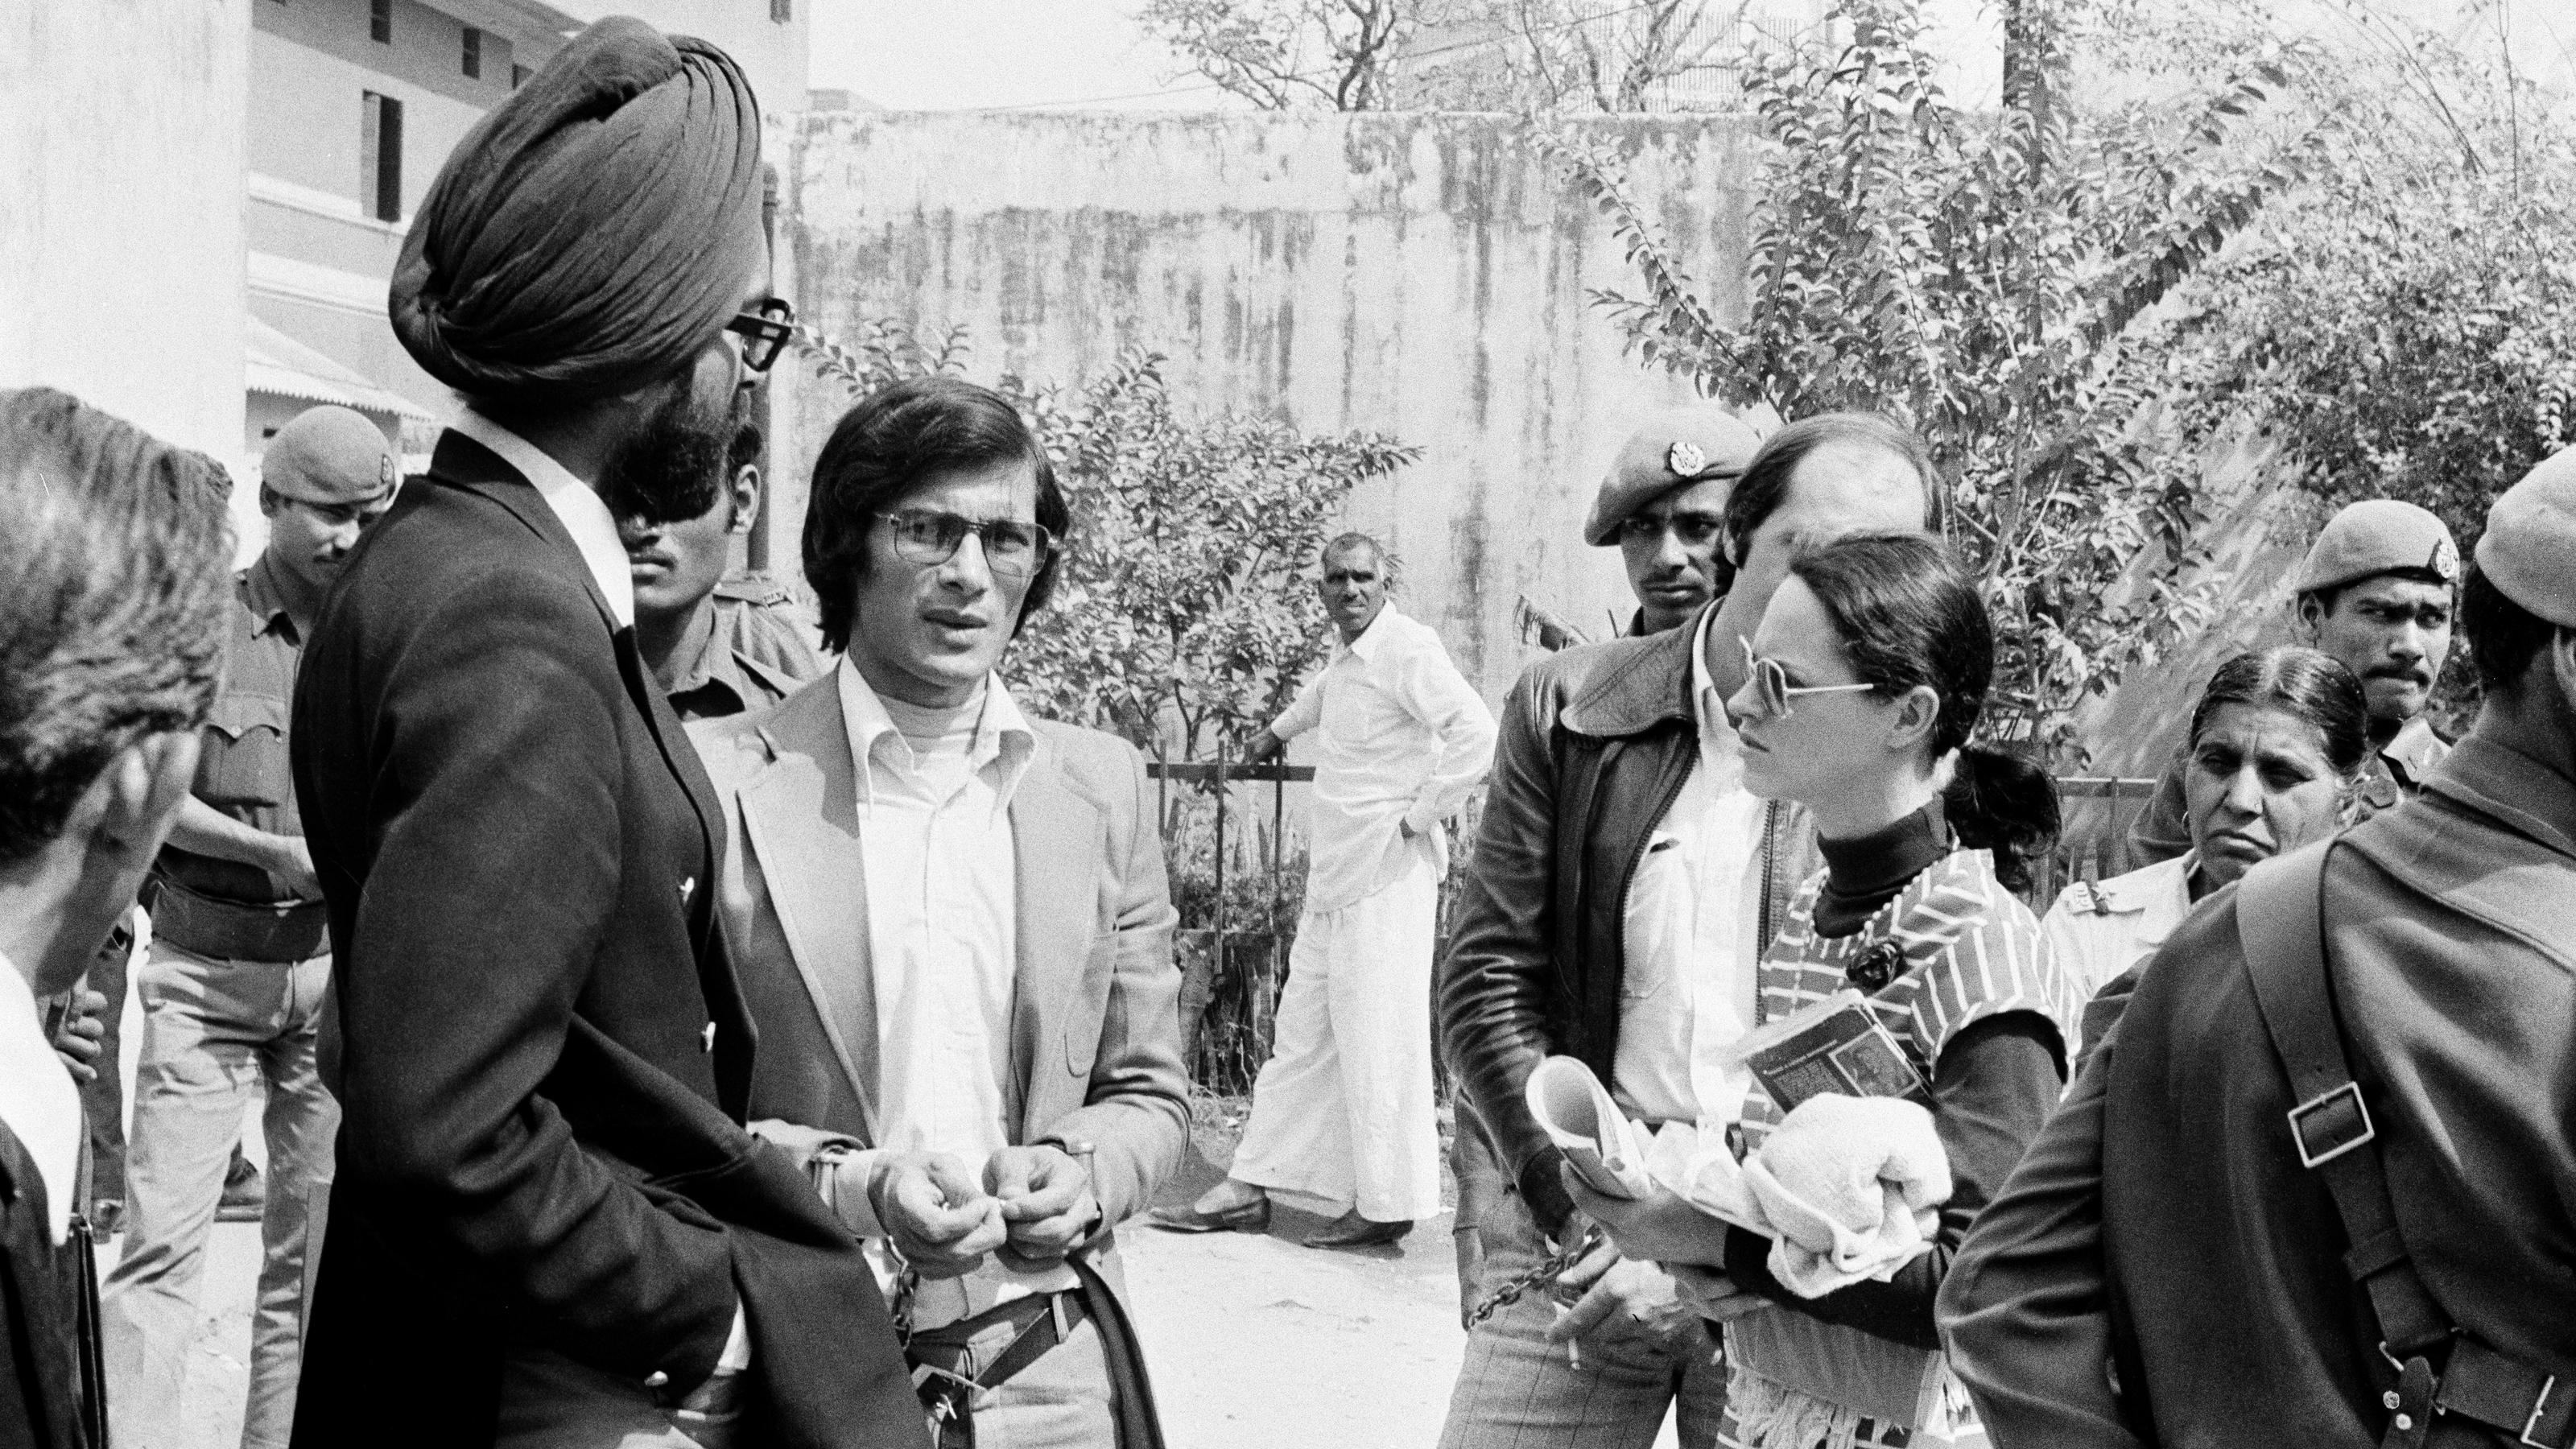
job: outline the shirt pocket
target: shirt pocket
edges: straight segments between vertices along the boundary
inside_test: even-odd
[[[287,742],[288,702],[269,694],[219,694],[209,714],[194,792],[204,802],[219,807],[277,807],[287,802],[292,788]]]

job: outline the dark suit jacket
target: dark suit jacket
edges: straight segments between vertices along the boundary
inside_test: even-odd
[[[504,1350],[542,1347],[639,1384],[659,1372],[680,1392],[711,1373],[740,1301],[751,1326],[753,1443],[854,1447],[917,1437],[922,1421],[865,1260],[785,1154],[754,1141],[740,1125],[754,1069],[754,1033],[713,912],[721,823],[702,767],[556,516],[527,481],[485,448],[452,432],[343,569],[308,643],[291,730],[297,791],[329,911],[342,1036],[338,1173],[306,1341],[295,1438],[300,1445],[491,1443]]]
[[[1174,922],[1151,789],[1138,751],[1111,735],[1035,720],[1036,747],[1008,808],[1016,855],[1015,968],[1010,1047],[1013,1142],[1094,1143],[1093,1183],[1108,1225],[1144,1209],[1178,1166],[1187,1132],[1187,1088],[1176,1008],[1179,978],[1171,957]],[[721,903],[727,928],[749,964],[745,989],[766,1042],[753,1087],[752,1115],[827,1129],[873,1145],[878,1139],[874,1022],[855,775],[836,673],[827,673],[775,708],[727,721],[700,739],[717,780],[730,835]],[[845,1030],[823,982],[854,984],[865,994],[867,1029]]]
[[[36,1166],[16,1135],[0,1124],[0,1449],[84,1449],[90,1442],[81,1413],[80,1334],[83,1328],[76,1238],[59,1245],[51,1241],[45,1188]]]

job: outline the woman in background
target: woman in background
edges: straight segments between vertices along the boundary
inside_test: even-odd
[[[2068,885],[2041,924],[2062,963],[2090,997],[2151,955],[2198,900],[2238,880],[2253,864],[2326,837],[2348,820],[2369,748],[2366,694],[2357,678],[2340,662],[2314,648],[2284,646],[2231,658],[2214,674],[2191,718],[2184,789],[2191,852],[2099,883]],[[2126,990],[2125,984],[2085,1017],[2082,1040],[2097,1042]]]

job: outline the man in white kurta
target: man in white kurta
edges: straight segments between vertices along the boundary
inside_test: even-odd
[[[1318,736],[1305,902],[1276,1014],[1274,1053],[1257,1078],[1251,1115],[1228,1177],[1189,1210],[1157,1212],[1158,1225],[1184,1229],[1266,1226],[1269,1191],[1282,1190],[1349,1206],[1342,1219],[1308,1241],[1316,1247],[1390,1243],[1439,1210],[1439,1150],[1434,1116],[1430,999],[1437,893],[1448,859],[1443,823],[1461,807],[1489,768],[1496,732],[1494,717],[1450,660],[1436,632],[1387,603],[1384,550],[1364,535],[1344,535],[1324,550],[1322,593],[1339,635],[1328,664],[1247,750],[1256,759],[1310,730]]]

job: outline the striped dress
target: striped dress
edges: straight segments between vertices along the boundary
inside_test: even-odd
[[[2084,999],[2026,907],[1997,881],[1988,851],[1959,849],[1923,870],[1852,935],[1828,940],[1815,933],[1814,913],[1827,877],[1821,870],[1802,885],[1759,970],[1759,1016],[1774,1021],[1854,985],[1867,992],[1879,1018],[1929,1081],[1947,1044],[1976,1021],[2012,1012],[2036,1011],[2057,1026],[2061,1041],[2074,1041]],[[1774,1306],[1725,1325],[1731,1371],[1726,1414],[1718,1436],[1722,1449],[1874,1449],[1880,1446],[1982,1446],[1987,1442],[1969,1400],[1942,1356]],[[1746,1150],[1757,1148],[1781,1119],[1776,1105],[1757,1085],[1748,1095],[1741,1121]]]

